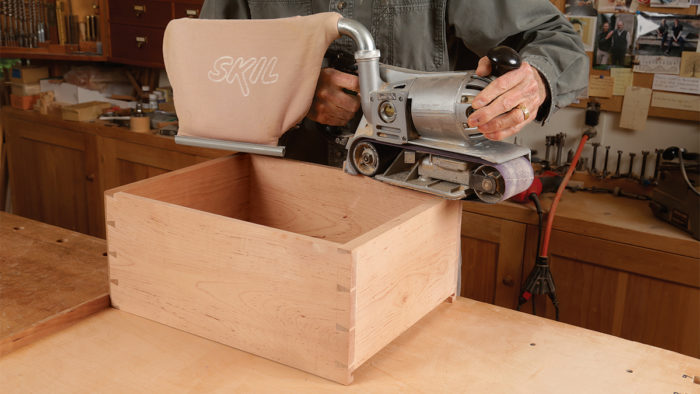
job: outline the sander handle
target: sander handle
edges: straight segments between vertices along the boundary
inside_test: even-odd
[[[487,52],[487,57],[490,61],[491,65],[492,75],[498,77],[510,71],[518,69],[523,64],[519,54],[512,48],[505,46],[498,46],[491,49]]]

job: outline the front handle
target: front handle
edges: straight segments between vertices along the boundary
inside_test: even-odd
[[[492,75],[498,77],[510,71],[520,68],[522,62],[519,54],[511,48],[506,46],[498,46],[488,51],[487,56],[491,63]]]

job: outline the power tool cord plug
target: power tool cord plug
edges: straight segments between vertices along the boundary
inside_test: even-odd
[[[559,318],[559,306],[554,281],[550,269],[547,256],[549,243],[553,221],[558,203],[575,169],[586,141],[590,138],[590,134],[584,134],[564,178],[558,188],[550,210],[547,216],[547,224],[545,230],[544,238],[541,237],[542,231],[542,209],[538,199],[536,193],[532,193],[528,196],[536,206],[538,217],[538,234],[537,255],[535,265],[525,281],[518,300],[517,310],[520,310],[520,306],[532,298],[533,295],[540,295],[545,294],[550,298],[555,309],[555,317],[558,322]],[[533,314],[535,314],[535,304],[533,299]]]

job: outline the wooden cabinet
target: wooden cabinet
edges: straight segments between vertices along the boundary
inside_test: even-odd
[[[97,165],[94,156],[95,136],[63,130],[51,126],[37,127],[31,122],[19,119],[7,119],[4,126],[8,147],[8,161],[10,177],[11,202],[14,212],[19,215],[84,233],[91,234],[98,232],[99,224],[94,209],[97,205],[99,187],[96,181]]]
[[[700,243],[681,231],[654,218],[646,202],[604,195],[566,193],[561,201],[550,241],[549,258],[559,301],[560,321],[683,353],[695,357],[700,357]],[[465,202],[462,229],[462,296],[509,307],[515,307],[521,284],[534,266],[537,242],[536,215],[531,207],[508,203],[493,205]],[[537,314],[554,319],[555,313],[550,300],[538,295],[535,300]],[[522,307],[524,312],[531,313],[531,302]],[[542,205],[547,209],[551,201],[545,198]],[[513,277],[515,284],[510,286]]]
[[[204,0],[110,0],[109,5],[109,22],[111,42],[111,55],[110,60],[120,63],[151,67],[163,67],[162,44],[165,27],[170,20],[183,17],[198,18]]]
[[[500,219],[468,212],[463,212],[461,246],[462,259],[460,296],[470,298],[510,308],[516,308],[522,269],[523,250],[525,243],[526,224]]]
[[[679,352],[700,358],[700,263],[697,258],[556,230],[552,233],[550,251],[550,266],[555,279],[560,305],[560,321]],[[528,225],[524,271],[529,272],[534,263],[537,232],[535,227]],[[537,305],[538,314],[554,319],[554,312],[551,302],[540,299]]]
[[[4,107],[2,111],[2,122],[7,141],[11,201],[13,213],[44,222],[95,236],[104,237],[105,233],[103,194],[105,190],[201,162],[216,157],[227,155],[232,152],[176,145],[171,137],[134,133],[124,129],[88,123],[64,121],[56,117]]]

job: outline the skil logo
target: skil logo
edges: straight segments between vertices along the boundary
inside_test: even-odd
[[[245,97],[249,96],[250,92],[249,84],[257,84],[259,80],[263,84],[272,84],[278,81],[279,76],[274,70],[278,60],[277,57],[268,58],[264,57],[257,58],[253,57],[245,59],[241,57],[222,56],[215,61],[212,69],[208,73],[208,79],[213,82],[221,82],[225,81],[230,84],[238,83],[240,87],[242,95]]]

